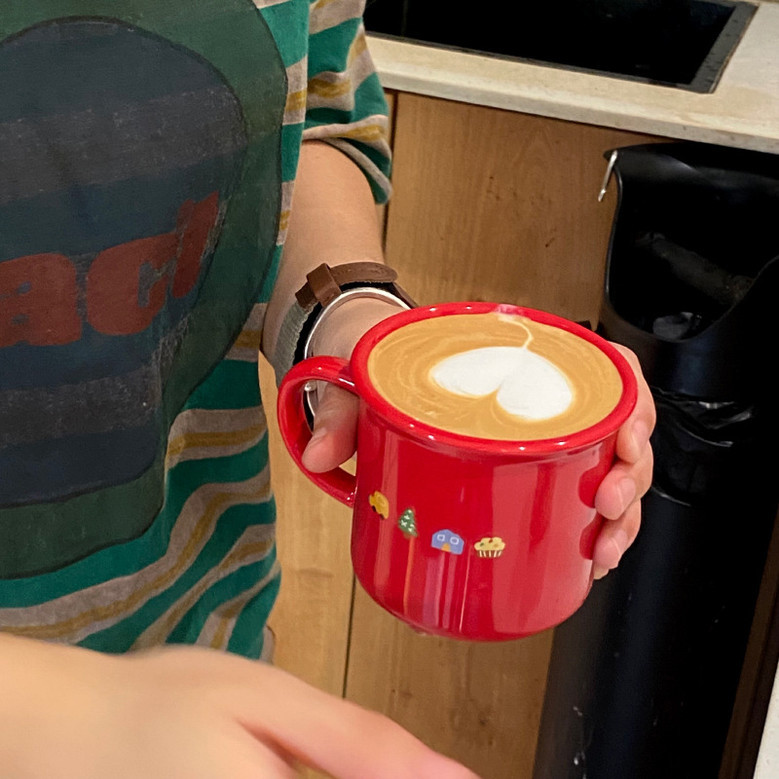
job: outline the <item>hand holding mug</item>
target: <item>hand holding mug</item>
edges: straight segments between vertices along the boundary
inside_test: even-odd
[[[579,558],[574,567],[578,567],[582,570],[579,570],[575,578],[579,580],[577,586],[571,586],[570,581],[563,589],[568,590],[572,593],[576,593],[573,597],[573,602],[583,599],[583,596],[589,587],[589,583],[591,582],[591,576],[593,572],[592,567],[591,557],[595,554],[596,563],[600,563],[599,554],[602,554],[604,547],[606,551],[606,557],[603,561],[607,564],[603,567],[611,567],[614,555],[613,554],[614,544],[610,541],[606,544],[602,543],[603,538],[609,539],[609,532],[607,531],[599,540],[597,545],[593,544],[597,533],[601,523],[598,517],[596,521],[596,513],[593,506],[595,499],[594,497],[595,487],[596,489],[602,480],[601,488],[598,492],[598,502],[607,504],[602,510],[604,514],[608,516],[608,511],[614,511],[615,507],[618,507],[617,503],[614,499],[615,492],[624,485],[620,483],[634,475],[639,479],[645,478],[646,472],[651,469],[651,453],[647,459],[646,452],[648,448],[645,440],[643,448],[644,452],[640,451],[642,447],[635,447],[631,450],[631,443],[629,435],[626,434],[626,430],[630,429],[629,425],[624,423],[618,437],[615,430],[612,431],[613,434],[609,434],[605,449],[600,444],[596,444],[596,448],[600,447],[603,451],[600,453],[605,456],[601,457],[602,462],[596,468],[591,468],[585,469],[586,473],[586,479],[583,480],[587,482],[585,491],[590,491],[592,494],[583,498],[585,504],[587,504],[580,517],[580,520],[584,522],[584,526],[579,528],[576,532],[580,534],[581,536],[577,542],[579,547],[583,548],[585,553],[583,557],[585,562],[582,568],[580,564],[582,559],[581,548],[577,552],[578,558]],[[425,583],[425,578],[424,576],[418,581],[416,586],[419,587],[432,586],[430,581],[436,580],[439,584],[444,580],[448,581],[452,577],[448,574],[445,574],[441,568],[442,560],[453,560],[455,556],[461,561],[467,559],[473,558],[474,566],[471,573],[478,571],[479,565],[479,561],[486,559],[496,560],[498,558],[503,557],[503,561],[500,561],[500,565],[496,565],[491,569],[486,569],[482,568],[481,573],[477,575],[476,579],[474,581],[478,582],[479,580],[478,576],[483,576],[487,579],[495,579],[494,584],[507,591],[518,586],[516,581],[510,582],[504,575],[512,565],[515,569],[518,562],[513,553],[517,551],[516,544],[512,541],[511,545],[513,549],[509,551],[504,555],[505,547],[504,549],[498,548],[500,544],[505,542],[500,535],[490,535],[490,533],[495,533],[494,528],[486,528],[486,526],[482,528],[486,534],[478,539],[467,539],[468,555],[464,558],[457,555],[447,557],[445,554],[442,558],[439,555],[439,559],[436,563],[436,560],[430,558],[430,550],[431,548],[435,550],[435,546],[437,542],[435,538],[424,541],[421,540],[417,537],[411,537],[415,543],[412,544],[411,555],[412,559],[414,556],[414,549],[416,550],[417,564],[419,565],[424,561],[428,568],[428,573],[432,572],[433,578]],[[320,408],[320,412],[318,415],[317,423],[318,421],[317,429],[321,431],[320,425],[324,424],[327,431],[325,435],[315,439],[310,444],[305,454],[304,462],[310,475],[312,471],[315,471],[320,469],[324,470],[332,466],[336,461],[336,460],[347,456],[351,452],[353,439],[353,434],[349,428],[349,423],[347,420],[354,420],[354,410],[355,402],[353,398],[344,395],[344,393],[336,391],[328,391],[322,401],[323,405]],[[537,460],[539,455],[544,464],[538,466],[534,472],[532,467],[528,469],[526,462],[520,470],[523,470],[534,473],[534,474],[530,480],[534,484],[526,483],[523,489],[521,479],[517,481],[516,477],[513,482],[515,490],[519,490],[519,492],[527,492],[528,489],[535,489],[537,493],[536,500],[536,504],[540,500],[544,500],[547,502],[552,499],[547,495],[547,499],[541,497],[544,492],[550,493],[548,492],[552,487],[553,482],[562,480],[563,481],[572,479],[573,477],[570,473],[566,476],[560,476],[561,473],[565,473],[566,470],[570,470],[569,466],[571,462],[577,459],[576,454],[576,450],[582,448],[583,440],[578,434],[577,429],[579,428],[588,426],[593,427],[592,422],[595,422],[594,427],[598,428],[598,417],[603,415],[603,410],[595,412],[595,417],[591,419],[583,418],[574,418],[573,423],[573,427],[567,431],[563,430],[562,432],[565,437],[566,435],[569,442],[561,446],[569,453],[561,459],[564,464],[562,468],[558,465],[553,467],[549,465],[549,458],[546,456],[551,453],[541,451],[544,447],[539,448],[538,441],[527,447],[528,446],[521,447],[528,452],[534,452],[533,456]],[[491,464],[487,466],[486,471],[492,474],[492,476],[482,476],[488,480],[493,479],[493,483],[491,489],[495,492],[494,475],[495,472],[502,472],[508,470],[504,467],[508,464],[505,459],[506,451],[506,445],[498,445],[497,449],[494,440],[492,443],[486,450],[482,447],[476,446],[475,448],[471,446],[470,451],[467,446],[465,452],[460,445],[463,442],[458,439],[454,440],[449,439],[448,444],[455,447],[455,450],[449,452],[450,458],[447,460],[445,456],[443,460],[437,456],[441,454],[440,451],[432,453],[429,451],[424,452],[423,460],[429,469],[435,469],[437,465],[444,468],[445,475],[443,480],[444,482],[452,476],[451,462],[461,461],[466,463],[465,469],[458,477],[458,478],[467,482],[469,480],[474,481],[474,475],[484,463],[486,457],[486,460],[491,460]],[[596,343],[600,343],[600,345],[595,348],[594,353],[601,354],[609,354],[608,358],[605,361],[608,367],[613,369],[612,364],[618,366],[619,370],[614,373],[620,373],[624,382],[624,388],[628,390],[618,405],[620,406],[620,410],[616,417],[613,413],[605,415],[609,417],[609,424],[613,427],[615,420],[618,422],[619,413],[622,415],[622,420],[624,421],[630,411],[631,402],[630,398],[631,390],[635,395],[635,378],[631,369],[627,367],[627,364],[622,357],[618,354],[614,348],[608,345],[604,346],[605,342],[601,342],[603,339],[599,339],[586,331],[576,333],[573,341],[577,343],[585,342],[589,339]],[[400,318],[405,318],[402,322],[407,323],[418,318],[421,319],[427,319],[434,318],[445,315],[450,317],[452,320],[463,319],[462,314],[467,311],[467,315],[489,312],[493,312],[498,309],[503,312],[503,315],[507,316],[510,314],[522,314],[522,310],[504,306],[499,307],[488,304],[450,304],[448,306],[432,307],[432,309],[425,310],[420,314],[418,308],[416,314],[410,312],[393,318],[396,322]],[[393,517],[393,522],[397,523],[397,528],[398,526],[402,531],[404,526],[403,522],[405,522],[405,527],[412,530],[416,530],[415,506],[411,505],[411,503],[416,503],[421,499],[424,504],[425,496],[415,497],[413,491],[410,493],[407,492],[407,496],[411,495],[413,499],[410,501],[410,505],[408,507],[396,506],[392,507]],[[441,494],[433,494],[431,499],[433,503],[423,513],[427,515],[423,521],[420,530],[424,532],[424,534],[429,535],[433,526],[431,522],[434,524],[440,520],[437,518],[433,518],[434,514],[440,514],[440,509],[444,508],[442,502],[444,499],[444,495],[447,491],[447,489],[453,486],[451,479],[446,487],[446,485],[441,487]],[[509,521],[509,525],[512,525],[504,533],[510,536],[516,532],[516,528],[514,526],[518,517],[516,510],[517,503],[527,499],[527,495],[521,495],[517,494],[512,497],[510,501],[511,505],[508,504],[504,507],[503,511],[505,515],[503,519],[496,520],[494,516],[490,519],[487,520],[487,524],[495,524],[495,520],[499,524],[503,522]],[[642,392],[644,396],[640,402],[636,405],[636,409],[631,416],[631,421],[634,422],[637,420],[645,420],[644,423],[647,426],[651,426],[652,421],[651,419],[652,407],[651,400],[646,389],[645,385],[642,384]],[[455,439],[458,436],[463,437],[466,439],[471,439],[480,436],[485,436],[488,438],[497,436],[499,439],[502,435],[504,439],[513,437],[514,439],[518,436],[511,434],[501,434],[500,431],[492,430],[480,431],[475,429],[469,430],[466,425],[466,429],[461,429],[459,432],[455,433]],[[488,638],[507,637],[511,637],[511,631],[515,632],[520,629],[517,625],[508,629],[505,623],[502,628],[498,628],[495,634],[489,633],[496,626],[489,627],[486,634],[482,633],[481,635],[473,636],[474,637]],[[549,317],[549,315],[541,315],[537,312],[530,312],[525,310],[525,314],[538,318],[539,315],[542,318],[547,317],[547,321],[551,324],[553,328],[561,328],[564,330],[571,327],[576,331],[576,326],[554,317]],[[616,464],[609,474],[608,478],[604,478],[611,467],[611,460],[615,445],[621,454],[624,452],[624,456],[628,459],[635,456],[636,463],[627,465],[620,463]],[[362,500],[363,504],[372,497],[375,497],[374,504],[370,509],[375,512],[377,509],[376,500],[378,500],[381,505],[381,499],[388,497],[380,490],[372,490],[372,491],[363,495]],[[526,355],[520,354],[521,350],[518,351],[515,346],[515,351],[514,358],[519,357],[525,360],[526,364],[524,370],[531,369],[535,370],[538,367],[537,362],[531,353],[531,355]],[[395,566],[398,570],[403,569],[407,575],[413,566],[409,561],[408,552],[406,552],[406,557],[395,559]],[[474,380],[478,385],[479,374],[484,372],[480,370],[470,370],[466,365],[465,372],[466,379],[465,384],[469,385],[474,383]],[[460,533],[452,531],[452,528],[442,525],[438,530],[447,532],[451,532],[451,537],[450,541],[456,544],[461,541],[466,544],[466,539],[462,538]],[[464,417],[469,425],[472,425],[475,418],[479,415],[472,412],[473,406],[467,406],[471,401],[467,399],[465,413],[460,415]],[[623,518],[613,523],[613,528],[619,528],[625,526],[625,520],[632,521],[636,518],[635,515],[634,510],[630,510]],[[440,450],[442,446],[445,450],[447,445],[446,435],[441,435],[439,431],[434,431],[437,440],[432,448]],[[418,592],[415,594],[407,590],[401,595],[396,594],[396,596],[406,600],[413,599],[415,597],[418,599],[425,600],[424,596]],[[390,365],[393,360],[399,365],[408,363],[409,359],[403,357],[403,351],[397,353],[395,357],[390,357]],[[392,525],[392,523],[385,523],[381,531],[386,537],[382,540],[382,548],[384,548],[386,553],[386,545],[389,540],[393,538],[391,535],[386,536],[387,530],[387,527]],[[423,349],[412,346],[410,350],[406,346],[407,353],[413,355],[424,354],[425,352],[430,351],[429,346]],[[536,565],[536,573],[542,570],[547,563],[539,563],[538,552],[537,552],[530,556],[536,561],[532,564]],[[476,319],[468,320],[465,330],[473,334],[478,318]],[[556,431],[552,430],[551,432],[544,433],[542,428],[541,433],[537,432],[535,436],[537,439],[542,438],[546,435],[558,435],[560,431]],[[577,358],[575,357],[572,362],[569,361],[568,371],[575,371],[577,361],[581,363],[581,357]],[[450,507],[449,514],[453,515],[462,509],[462,505],[458,506],[454,504]],[[411,419],[416,416],[419,417],[420,410],[412,408],[404,410],[411,413],[410,414]],[[360,468],[359,462],[365,459],[365,455],[370,452],[362,452],[362,444],[361,446],[361,450],[358,456],[358,473]],[[356,516],[355,529],[356,527],[357,536],[359,536],[359,532],[357,530],[360,527],[369,527],[369,525],[365,525],[365,523],[361,523]],[[538,618],[534,626],[532,626],[532,630],[542,629],[541,623],[544,618]],[[423,430],[425,426],[423,421],[418,418],[416,427],[418,431]],[[368,357],[370,354],[373,347],[371,346],[363,349],[363,357]],[[362,581],[366,575],[371,576],[375,575],[375,570],[373,573],[364,571],[362,578],[358,569],[358,576]],[[442,541],[439,546],[446,549],[446,548],[451,549],[451,543],[446,541]],[[361,555],[365,550],[364,546],[365,536],[360,543],[360,548],[362,551],[357,550],[352,551],[358,551]],[[552,450],[558,449],[558,455],[562,442],[558,441],[552,446]],[[633,492],[635,497],[636,502],[638,499],[641,488],[634,488]],[[536,339],[539,344],[543,339],[543,327],[540,335],[536,332]],[[465,394],[473,393],[473,387],[465,386],[464,389]],[[397,329],[397,324],[385,330],[387,331],[383,334],[391,333],[395,329]],[[516,335],[512,334],[511,338],[508,343],[518,343]],[[475,510],[473,506],[469,509],[479,514],[484,514],[481,508]],[[405,500],[409,501],[401,496],[393,495],[393,500]],[[535,532],[540,527],[538,518],[535,521]],[[543,475],[542,482],[546,479],[546,483],[539,484],[539,474]],[[416,396],[424,396],[427,392],[416,392]],[[373,551],[368,554],[369,559],[372,554],[377,553],[378,546]],[[523,564],[526,569],[528,562],[533,562],[527,558]],[[367,425],[366,429],[368,433],[370,437],[371,425]],[[369,582],[368,585],[369,593],[374,585]],[[306,440],[299,442],[304,448],[306,444]],[[529,458],[525,455],[519,458],[522,460],[526,460]],[[516,460],[517,451],[513,451],[513,458]],[[428,618],[423,618],[418,615],[416,616],[424,622]],[[552,615],[547,615],[547,618],[554,619],[558,619]],[[442,570],[437,570],[437,573],[432,570],[437,566]],[[456,608],[460,610],[463,606],[462,602]],[[488,549],[489,544],[493,544],[495,547],[494,549],[490,548]],[[571,603],[567,603],[566,608],[571,609]],[[546,520],[541,520],[541,525],[545,521],[550,520],[548,515]],[[349,381],[343,383],[343,386],[349,386]],[[405,413],[406,421],[408,421],[409,413]],[[583,478],[580,472],[577,477],[581,480]],[[529,622],[524,629],[530,630]],[[342,490],[340,497],[344,500],[344,494]],[[388,442],[386,439],[381,446],[385,446]],[[401,354],[401,359],[397,360],[397,354]],[[554,552],[552,556],[558,556],[559,549],[558,552]],[[405,618],[409,615],[401,614],[398,615]],[[391,378],[394,372],[390,370],[389,374]],[[490,495],[490,500],[493,500],[494,496],[488,492]],[[529,570],[525,570],[523,575],[527,576],[528,571]],[[374,331],[381,330],[381,326],[378,328],[374,328]],[[514,328],[517,333],[523,328],[518,328],[520,329]],[[478,345],[480,336],[478,337],[475,343]],[[551,502],[559,501],[559,498],[555,498]],[[383,575],[391,575],[385,570]],[[427,369],[426,368],[420,372],[425,374]],[[396,473],[393,477],[391,474],[391,478],[398,478]],[[435,338],[432,340],[436,342],[441,339]],[[501,619],[504,624],[506,621],[502,616]],[[378,481],[382,480],[383,476],[379,476]],[[566,514],[571,514],[571,511],[566,510]],[[481,547],[476,546],[481,542],[483,542]],[[471,500],[475,499],[473,494],[470,497]],[[337,383],[341,383],[340,379],[336,379]],[[280,401],[280,409],[284,406]],[[502,489],[507,486],[505,484],[500,487]],[[371,406],[370,402],[363,405]],[[608,454],[609,447],[612,453],[612,454]],[[492,380],[487,377],[487,383]],[[338,454],[338,459],[332,456]],[[442,462],[447,462],[444,466],[441,465]],[[513,558],[513,563],[507,562]],[[504,572],[500,575],[496,574],[501,571]],[[517,576],[515,571],[514,576],[515,581]],[[503,631],[505,630],[509,631],[504,635]],[[353,359],[352,369],[355,368]],[[407,513],[407,509],[411,509],[410,513]],[[447,630],[444,630],[444,634],[448,634]],[[511,515],[510,521],[506,518]],[[521,338],[525,338],[526,336],[522,334]],[[592,356],[592,353],[587,359],[589,360]],[[649,468],[647,468],[647,460],[649,463]],[[557,475],[550,476],[550,474],[554,474],[555,472]],[[358,390],[360,393],[362,396],[362,390]],[[510,445],[507,449],[513,449]],[[332,457],[331,458],[328,463],[328,457]],[[405,586],[408,588],[408,581]],[[594,394],[599,394],[600,390]],[[391,417],[394,412],[390,412]],[[489,411],[486,416],[490,416]],[[557,414],[552,413],[552,417]],[[467,494],[465,499],[469,499]],[[609,501],[611,501],[611,506],[609,506]],[[582,509],[582,505],[577,508]],[[402,550],[402,545],[398,548]],[[578,603],[573,607],[573,608],[577,607]],[[370,413],[366,416],[371,417]],[[590,453],[589,458],[593,457]],[[578,498],[582,499],[581,494]],[[360,351],[360,347],[358,347],[358,352]],[[478,388],[475,393],[478,394]],[[436,629],[432,632],[438,632]],[[439,534],[433,533],[434,536]],[[460,316],[456,316],[459,312]],[[455,317],[451,317],[454,313]],[[382,340],[380,336],[378,340]],[[417,370],[417,374],[421,373]],[[554,391],[550,394],[554,395]],[[455,413],[459,413],[455,409]],[[577,417],[575,413],[573,417]],[[346,422],[346,426],[344,426],[344,422]],[[389,427],[393,427],[392,423]],[[593,438],[591,434],[589,438]],[[340,448],[340,452],[336,451]],[[501,461],[501,457],[505,458]],[[511,456],[508,460],[512,460]],[[402,458],[400,462],[404,462]],[[569,484],[567,488],[571,488]],[[401,489],[401,493],[403,493],[403,489]],[[433,493],[435,493],[435,489],[433,489]],[[374,495],[374,493],[378,493],[378,495]],[[405,513],[405,521],[403,519]],[[530,521],[527,517],[526,521]],[[493,540],[497,537],[497,541]],[[552,543],[552,547],[554,547],[554,543]],[[462,569],[462,565],[458,566]],[[565,564],[561,567],[565,568]],[[366,584],[365,580],[362,584]],[[372,593],[375,597],[376,593]],[[404,414],[401,411],[401,416]],[[574,432],[571,434],[571,429]],[[585,460],[588,458],[585,455]],[[411,458],[412,463],[414,458]],[[348,483],[348,480],[343,484]],[[559,522],[559,519],[554,521]],[[559,565],[559,560],[556,561]],[[426,626],[422,625],[423,629]],[[501,449],[505,451],[500,452]],[[580,471],[581,469],[581,462],[580,464]],[[570,527],[569,529],[569,536],[570,534]],[[475,344],[471,344],[472,347]],[[464,350],[468,352],[468,349]],[[490,394],[488,391],[486,394]],[[365,399],[363,396],[363,402]],[[288,439],[288,445],[290,442]],[[402,450],[405,447],[401,447]],[[555,459],[553,456],[551,459]],[[582,459],[580,456],[578,459]],[[510,482],[506,482],[507,485]],[[368,489],[366,485],[365,489]],[[435,511],[437,507],[438,511]],[[457,579],[457,576],[453,577]],[[582,579],[584,583],[582,585]],[[559,596],[556,596],[559,600]],[[300,452],[302,458],[302,451],[301,453]],[[531,520],[531,525],[533,524]],[[368,384],[370,384],[369,380]],[[499,509],[498,513],[500,513]],[[386,605],[386,603],[382,605]],[[409,620],[413,622],[413,620]],[[637,502],[636,506],[637,509]]]
[[[612,344],[627,360],[637,380],[638,392],[636,405],[631,415],[618,431],[614,464],[599,487],[595,500],[595,506],[605,520],[595,544],[593,555],[596,579],[601,578],[618,565],[622,556],[635,540],[641,524],[641,499],[651,486],[653,469],[653,453],[649,440],[656,423],[656,410],[650,389],[643,375],[637,358],[631,350],[618,344]]]
[[[652,480],[653,458],[650,437],[656,422],[656,412],[651,392],[643,376],[638,360],[631,350],[618,344],[612,344],[628,361],[637,379],[638,395],[635,408],[618,432],[614,464],[598,489],[595,500],[596,507],[605,520],[592,551],[596,578],[600,578],[618,565],[622,556],[635,540],[641,523],[641,499],[648,490]],[[341,465],[353,455],[356,449],[357,416],[359,404],[356,396],[328,383],[322,391],[314,427],[314,435],[303,455],[303,463],[307,470],[317,473],[329,471]],[[382,303],[358,301],[340,312],[345,317],[342,323],[335,322],[319,345],[318,353],[332,355],[348,359],[359,338],[372,326],[398,312],[395,308]]]

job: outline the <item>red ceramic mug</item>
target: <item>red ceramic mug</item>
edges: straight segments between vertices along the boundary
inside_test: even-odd
[[[401,312],[373,327],[358,343],[349,362],[331,357],[315,357],[295,365],[282,381],[277,404],[282,437],[295,462],[317,486],[353,509],[351,552],[356,576],[369,595],[385,609],[421,632],[461,639],[493,641],[520,638],[561,623],[582,605],[593,581],[592,548],[603,520],[594,509],[594,493],[613,463],[616,432],[632,411],[637,397],[636,379],[626,360],[608,342],[579,325],[547,313],[503,304],[479,303],[451,303]],[[615,365],[623,386],[615,408],[597,423],[559,439],[521,441],[491,440],[449,432],[416,420],[389,403],[371,383],[367,362],[374,347],[397,329],[426,318],[493,312],[520,316],[573,333],[597,347]],[[356,477],[339,468],[324,474],[309,473],[300,460],[311,435],[304,409],[304,388],[312,380],[330,381],[360,398]]]

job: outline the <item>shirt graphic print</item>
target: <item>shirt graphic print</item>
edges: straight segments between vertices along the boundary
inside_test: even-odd
[[[280,135],[287,91],[285,71],[272,36],[255,6],[244,0],[212,0],[183,4],[179,15],[149,0],[127,2],[50,0],[3,11],[0,57],[0,135],[4,173],[0,182],[0,568],[6,576],[37,574],[85,557],[93,551],[141,535],[159,512],[168,430],[187,398],[230,347],[257,298],[275,248],[281,195]]]

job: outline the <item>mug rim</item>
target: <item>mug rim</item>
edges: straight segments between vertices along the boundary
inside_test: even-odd
[[[636,377],[627,360],[615,347],[596,333],[574,322],[551,313],[514,304],[479,302],[450,302],[414,308],[397,313],[375,325],[363,335],[354,348],[350,363],[352,376],[362,401],[375,411],[395,429],[425,444],[445,446],[482,455],[540,456],[561,455],[597,444],[616,432],[632,413],[637,400],[638,390]],[[415,419],[392,404],[382,396],[369,380],[367,364],[371,351],[383,338],[401,327],[418,321],[454,314],[469,315],[486,313],[500,313],[523,316],[540,323],[563,329],[589,342],[605,354],[616,367],[622,382],[622,393],[613,410],[595,424],[563,437],[527,440],[489,439],[466,435],[445,430]]]

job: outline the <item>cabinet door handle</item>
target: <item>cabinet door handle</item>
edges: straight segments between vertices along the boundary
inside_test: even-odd
[[[598,202],[602,201],[606,193],[611,176],[618,157],[618,150],[613,150],[608,161],[606,171],[604,177],[598,196]]]

